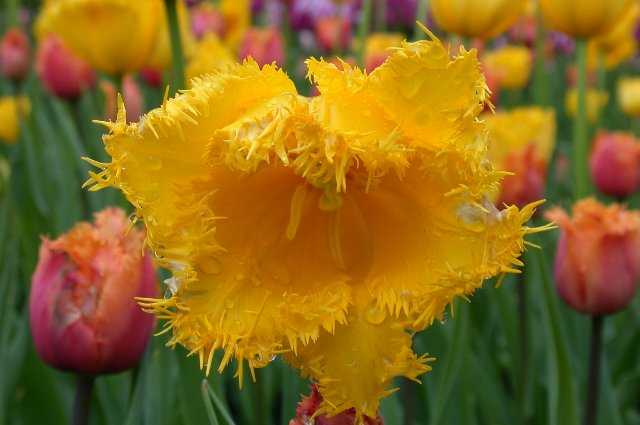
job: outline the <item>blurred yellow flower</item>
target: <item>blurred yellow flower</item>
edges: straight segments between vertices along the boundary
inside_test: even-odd
[[[251,23],[251,0],[221,0],[219,6],[224,18],[224,40],[228,47],[234,50],[237,49]]]
[[[166,69],[171,65],[172,57],[170,35],[165,7],[161,7],[160,27],[155,36],[154,46],[149,57],[145,62],[145,66],[153,69],[160,70]],[[178,0],[177,3],[178,20],[183,50],[183,54],[187,57],[190,55],[194,46],[194,38],[191,29],[188,11],[184,1]]]
[[[605,67],[611,69],[628,60],[636,54],[637,48],[637,43],[635,34],[638,18],[640,15],[640,5],[635,1],[620,18],[612,29],[600,36],[590,39],[588,45],[588,64],[589,68],[594,69],[598,66],[599,55],[602,55]]]
[[[220,70],[236,61],[225,45],[219,39],[214,33],[207,33],[196,45],[191,56],[188,60],[186,70],[187,85],[190,85],[190,81],[194,78],[200,76]]]
[[[497,36],[506,30],[525,10],[526,0],[521,0],[431,0],[430,4],[434,18],[438,26],[449,32],[466,37],[476,37],[485,39]]]
[[[540,8],[546,24],[552,29],[563,32],[575,38],[589,38],[604,34],[618,23],[620,18],[636,0],[582,0],[578,3],[574,0],[540,0]]]
[[[609,97],[608,93],[603,90],[591,89],[587,89],[586,96],[586,110],[589,121],[593,123],[596,122],[603,107],[608,103]],[[575,88],[572,88],[567,91],[565,98],[565,108],[569,116],[575,117],[577,108],[577,92]]]
[[[498,198],[500,203],[523,205],[541,198],[544,194],[548,164],[553,153],[555,144],[556,130],[555,114],[553,110],[536,107],[522,107],[507,111],[503,111],[487,115],[486,121],[489,132],[489,157],[498,169],[510,172],[515,174],[506,177],[502,182],[500,194]]]
[[[626,115],[636,118],[640,117],[640,77],[633,78],[624,78],[619,80],[617,84],[617,97],[620,108]]]
[[[498,79],[500,86],[509,89],[520,89],[526,86],[530,78],[532,63],[532,57],[531,52],[528,48],[521,46],[507,46],[488,52],[483,56],[482,61],[487,71]]]
[[[390,33],[383,32],[370,34],[367,38],[365,45],[365,69],[370,72],[377,67],[382,64],[391,53],[393,47],[399,47],[405,38],[403,34],[399,33]]]
[[[101,170],[90,177],[93,190],[111,186],[121,189],[146,224],[148,243],[162,265],[174,273],[166,282],[172,292],[169,298],[140,300],[144,308],[167,320],[165,330],[173,332],[170,345],[181,344],[199,357],[208,374],[215,350],[225,351],[217,370],[223,370],[233,358],[238,362],[237,375],[242,383],[245,361],[251,373],[281,355],[317,383],[324,399],[319,412],[331,414],[353,407],[357,418],[376,415],[380,399],[391,392],[392,379],[402,376],[412,379],[429,370],[428,358],[413,353],[411,335],[441,318],[452,299],[472,294],[486,278],[517,269],[526,234],[542,230],[524,226],[537,204],[498,210],[485,196],[498,186],[501,176],[486,159],[486,126],[478,119],[488,92],[474,51],[461,51],[454,59],[438,40],[403,44],[370,75],[343,62],[340,67],[314,58],[307,61],[310,79],[316,84],[321,95],[311,99],[300,96],[286,74],[271,64],[260,68],[252,59],[192,80],[192,87],[147,114],[139,123],[127,124],[123,104],[116,122],[104,123],[111,132],[103,138],[111,163],[91,162]]]
[[[7,144],[14,144],[18,139],[20,119],[29,114],[31,105],[29,99],[26,97],[18,97],[4,96],[0,98],[0,141],[1,141]]]
[[[140,69],[149,58],[158,40],[157,34],[163,26],[163,0],[57,0],[48,2],[43,6],[36,23],[36,31],[40,39],[49,33],[54,33],[63,39],[65,44],[79,56],[97,69],[112,74],[122,74]]]

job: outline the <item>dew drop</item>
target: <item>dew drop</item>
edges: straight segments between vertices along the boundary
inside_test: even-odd
[[[385,319],[386,316],[384,311],[374,306],[368,309],[365,314],[365,318],[370,324],[377,325],[381,324]]]

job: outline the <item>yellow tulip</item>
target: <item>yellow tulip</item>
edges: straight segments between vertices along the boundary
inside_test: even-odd
[[[218,38],[214,33],[207,33],[202,40],[197,43],[193,52],[187,63],[186,72],[186,78],[188,85],[192,85],[190,81],[194,78],[213,72],[218,71],[235,62],[234,57],[227,48]]]
[[[122,74],[140,69],[149,58],[157,41],[157,33],[162,28],[163,0],[57,0],[47,2],[40,13],[36,25],[36,32],[40,38],[49,33],[55,33],[64,40],[65,44],[80,57],[98,70],[113,74]]]
[[[139,300],[144,309],[165,320],[165,330],[172,333],[169,345],[182,345],[198,357],[202,368],[223,370],[235,358],[240,382],[245,371],[267,366],[279,354],[318,384],[323,400],[318,413],[332,415],[351,408],[358,423],[377,414],[380,399],[391,393],[395,377],[415,379],[430,369],[430,357],[413,352],[412,335],[439,320],[453,299],[470,295],[489,277],[517,270],[527,234],[547,229],[525,226],[539,201],[526,206],[497,208],[485,196],[503,177],[486,158],[486,126],[478,117],[488,94],[475,52],[462,49],[454,59],[439,40],[402,43],[381,66],[369,74],[342,61],[339,66],[320,60],[308,59],[308,74],[320,94],[312,99],[300,96],[292,80],[273,64],[260,67],[251,59],[193,80],[191,87],[147,114],[139,123],[127,124],[122,103],[116,122],[103,123],[110,131],[103,139],[110,162],[90,161],[98,168],[88,181],[94,191],[109,186],[120,188],[147,226],[147,241],[163,266],[171,270],[166,298]],[[223,351],[219,365],[213,365],[215,351]]]
[[[224,42],[232,49],[237,49],[244,35],[251,23],[251,4],[250,0],[221,0],[220,5],[220,9],[224,18],[225,25]]]
[[[593,123],[597,120],[603,107],[607,104],[609,97],[608,93],[606,91],[594,89],[588,89],[586,92],[586,110],[588,119]],[[577,101],[578,93],[574,87],[567,92],[565,99],[565,106],[568,116],[575,117],[577,109]]]
[[[528,48],[520,46],[506,46],[497,50],[486,53],[483,58],[483,63],[488,73],[497,77],[500,86],[509,89],[520,89],[526,86],[530,78],[532,63],[532,57],[531,52]]]
[[[399,47],[404,39],[404,35],[399,33],[373,33],[367,37],[365,44],[365,69],[370,72],[383,63],[392,52],[394,47]]]
[[[618,81],[617,90],[617,97],[620,108],[626,115],[636,118],[640,117],[640,77],[634,78],[625,78]]]
[[[28,114],[30,110],[30,103],[28,97],[15,97],[5,96],[0,98],[0,140],[7,144],[14,144],[16,141],[19,134],[19,127],[20,119]]]
[[[575,38],[589,38],[604,34],[619,22],[620,18],[636,0],[540,0],[540,8],[546,24],[552,29],[563,32]]]
[[[145,64],[149,68],[160,70],[168,68],[171,64],[172,58],[170,35],[166,14],[166,10],[163,6],[161,12],[160,24],[159,29],[156,34],[156,38],[153,49]],[[184,1],[177,1],[178,20],[183,50],[183,55],[188,56],[191,54],[194,47],[194,39],[191,30],[188,11]]]
[[[590,69],[596,68],[601,55],[606,69],[611,69],[634,56],[637,50],[637,42],[635,36],[635,31],[638,18],[640,15],[640,5],[633,3],[632,7],[628,8],[626,13],[622,16],[613,28],[601,36],[595,37],[588,41],[588,65]]]
[[[438,25],[447,31],[466,37],[476,37],[485,39],[495,37],[507,29],[525,10],[526,0],[432,0],[430,4],[433,15]]]

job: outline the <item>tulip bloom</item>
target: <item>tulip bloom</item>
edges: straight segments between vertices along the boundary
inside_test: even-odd
[[[430,5],[435,20],[440,28],[464,37],[474,37],[486,39],[499,35],[507,29],[521,14],[525,8],[526,0],[459,0],[455,1],[447,0],[430,0]]]
[[[499,169],[513,173],[503,179],[498,199],[498,203],[512,204],[523,206],[543,197],[546,181],[548,165],[555,145],[555,116],[552,110],[531,107],[529,108],[519,108],[506,112],[499,112],[486,117],[490,140],[489,147],[489,156]]]
[[[0,141],[1,141],[7,144],[12,144],[16,142],[19,134],[19,128],[20,120],[29,114],[31,107],[30,100],[26,97],[15,97],[5,96],[0,98]]]
[[[333,52],[346,50],[350,44],[352,36],[350,22],[345,18],[338,16],[332,16],[334,17],[321,18],[316,21],[315,26],[315,33],[319,47],[326,52]]]
[[[331,417],[319,413],[323,400],[323,398],[318,389],[317,385],[311,385],[311,393],[300,401],[296,409],[296,417],[290,420],[288,425],[357,425],[355,410],[350,409]],[[382,418],[380,416],[372,417],[366,416],[362,418],[362,425],[384,425]]]
[[[623,78],[617,81],[617,99],[621,110],[627,115],[634,118],[640,118],[640,78]]]
[[[563,32],[575,38],[589,38],[600,35],[606,32],[619,22],[620,18],[632,4],[635,0],[584,0],[577,3],[573,0],[540,0],[539,5],[545,22],[549,28]]]
[[[191,17],[191,28],[193,33],[198,40],[204,37],[206,34],[211,33],[221,38],[224,36],[225,28],[225,21],[221,11],[211,3],[205,2],[198,5],[191,9],[190,13]]]
[[[154,326],[154,317],[139,310],[134,298],[157,295],[156,279],[150,256],[142,253],[144,234],[136,229],[127,230],[130,224],[122,210],[110,208],[96,214],[94,223],[79,223],[69,232],[53,241],[44,239],[40,249],[39,260],[33,278],[29,304],[31,329],[36,350],[43,361],[55,368],[89,374],[112,373],[122,371],[136,365],[142,356]]]
[[[606,69],[612,69],[636,55],[637,47],[637,42],[635,38],[635,32],[640,14],[640,6],[635,1],[620,18],[610,30],[603,34],[589,40],[588,45],[588,68],[595,69],[599,66],[598,62],[602,59]]]
[[[285,51],[284,46],[284,41],[280,32],[275,28],[253,28],[247,31],[241,44],[239,56],[243,59],[251,57],[260,65],[275,63],[281,66],[284,64]]]
[[[523,89],[527,84],[530,77],[532,65],[532,56],[531,52],[528,48],[519,46],[506,46],[487,53],[483,57],[483,63],[486,70],[491,74],[496,76],[500,83],[501,87],[509,89]]]
[[[172,332],[171,344],[180,344],[196,354],[207,373],[212,369],[215,351],[223,351],[219,371],[236,358],[240,383],[246,370],[265,367],[280,353],[305,376],[315,380],[324,399],[318,412],[330,416],[352,408],[357,421],[377,414],[380,399],[389,394],[395,377],[414,379],[429,370],[429,357],[413,353],[411,336],[441,318],[453,299],[472,294],[487,277],[516,270],[527,234],[546,229],[525,226],[539,202],[520,208],[511,205],[498,210],[486,197],[502,178],[486,158],[486,127],[478,118],[488,94],[475,52],[461,49],[455,57],[436,39],[402,43],[371,75],[342,61],[340,67],[315,58],[307,60],[308,74],[321,93],[312,99],[300,96],[292,80],[274,65],[258,66],[252,59],[192,80],[190,88],[146,115],[142,121],[127,125],[121,108],[117,122],[104,122],[110,133],[103,138],[110,163],[92,162],[100,171],[91,173],[92,190],[113,186],[122,190],[146,223],[149,247],[172,273],[166,298],[141,300],[146,310],[166,319],[166,329]]]
[[[139,86],[135,79],[132,75],[126,75],[122,80],[122,94],[123,101],[126,106],[126,118],[127,122],[133,122],[138,120],[143,113],[144,105],[144,98]],[[116,120],[118,109],[118,102],[116,88],[110,81],[103,80],[99,83],[105,98],[105,117],[112,120]]]
[[[587,89],[586,96],[586,107],[587,117],[590,122],[594,123],[598,120],[601,110],[605,107],[608,102],[609,98],[608,92],[603,90],[591,89]],[[575,88],[568,90],[565,97],[565,109],[570,117],[575,117],[577,108],[577,92]]]
[[[616,204],[605,206],[590,198],[575,203],[572,218],[564,210],[557,208],[549,211],[544,215],[555,222],[561,229],[555,260],[555,280],[559,295],[568,305],[580,312],[596,315],[610,314],[625,308],[631,301],[636,290],[640,269],[640,213],[636,211],[627,211],[623,206]]]
[[[191,80],[197,77],[220,70],[236,62],[232,54],[216,35],[212,34],[207,34],[197,43],[193,52],[188,59],[185,75],[186,75],[187,85],[190,85]]]
[[[404,39],[403,35],[399,33],[375,33],[368,36],[365,45],[365,68],[368,73],[372,71],[383,63],[391,53],[393,47],[399,47]]]
[[[0,73],[5,77],[14,80],[22,80],[28,73],[31,61],[30,56],[31,51],[27,35],[20,28],[12,28],[5,33],[0,42]]]
[[[592,180],[600,191],[612,197],[624,198],[636,191],[640,182],[640,144],[633,135],[625,133],[600,133],[596,138],[591,154],[589,162]]]
[[[96,75],[93,69],[85,62],[74,54],[62,43],[61,39],[53,34],[50,34],[41,41],[38,47],[36,58],[36,70],[39,77],[45,87],[48,91],[56,96],[67,99],[74,99],[81,95],[85,90],[95,85],[96,79]]]

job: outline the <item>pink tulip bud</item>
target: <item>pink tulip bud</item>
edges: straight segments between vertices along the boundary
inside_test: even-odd
[[[125,105],[127,122],[134,122],[138,121],[143,112],[143,105],[144,99],[138,84],[133,76],[127,74],[122,80],[122,95]],[[100,83],[100,87],[103,92],[105,99],[105,111],[106,119],[114,121],[117,115],[117,96],[116,87],[110,82],[103,79]]]
[[[148,86],[156,88],[161,87],[163,83],[163,76],[161,71],[156,69],[150,68],[145,68],[140,71],[140,76],[142,79]]]
[[[339,16],[319,18],[315,23],[315,33],[318,44],[325,52],[336,52],[346,50],[349,46],[352,37],[350,24],[348,20]]]
[[[30,326],[36,350],[44,362],[56,368],[81,373],[94,374],[118,372],[135,366],[142,356],[154,326],[154,317],[141,311],[134,297],[157,297],[157,282],[150,255],[142,252],[144,233],[135,229],[128,230],[129,222],[123,211],[115,208],[110,208],[96,214],[94,224],[83,222],[78,224],[66,234],[53,241],[45,239],[41,245],[37,267],[33,276],[30,298]]]
[[[625,308],[631,301],[636,290],[638,278],[640,274],[640,212],[626,210],[619,204],[604,206],[591,197],[575,204],[573,208],[573,217],[569,217],[566,212],[558,208],[548,211],[545,216],[556,223],[561,229],[555,260],[555,280],[559,295],[568,305],[580,312],[596,315],[610,314]]]
[[[36,71],[46,89],[54,95],[62,98],[71,100],[77,98],[86,90],[94,86],[96,81],[96,75],[94,71],[88,64],[73,53],[63,44],[61,39],[51,34],[42,40],[38,48],[36,60]]]
[[[20,28],[10,28],[4,35],[0,43],[0,71],[4,77],[15,80],[20,80],[24,79],[28,72],[30,67],[30,55],[31,51],[29,41],[27,35]]]
[[[510,153],[505,159],[504,168],[514,174],[505,177],[501,185],[500,204],[515,205],[521,208],[530,203],[543,198],[546,182],[547,164],[537,153],[534,145],[528,145],[524,150]]]
[[[592,180],[599,190],[603,193],[616,198],[624,198],[629,196],[637,189],[640,182],[640,145],[632,134],[619,132],[617,133],[601,133],[596,137],[589,161]]]
[[[303,398],[296,409],[296,417],[289,422],[289,425],[354,425],[361,422],[364,425],[385,425],[381,417],[373,418],[365,416],[362,421],[356,421],[356,418],[354,409],[349,409],[334,416],[330,417],[317,413],[323,400],[322,394],[321,396],[316,385],[312,385],[310,395]]]
[[[212,33],[221,38],[224,36],[225,30],[225,22],[224,17],[220,11],[213,5],[209,3],[202,3],[195,6],[191,9],[191,28],[193,33],[197,39],[201,39],[208,33]]]
[[[242,60],[250,56],[261,66],[275,62],[281,67],[284,62],[284,42],[282,36],[275,27],[269,28],[252,28],[247,31],[242,42],[239,55]]]

